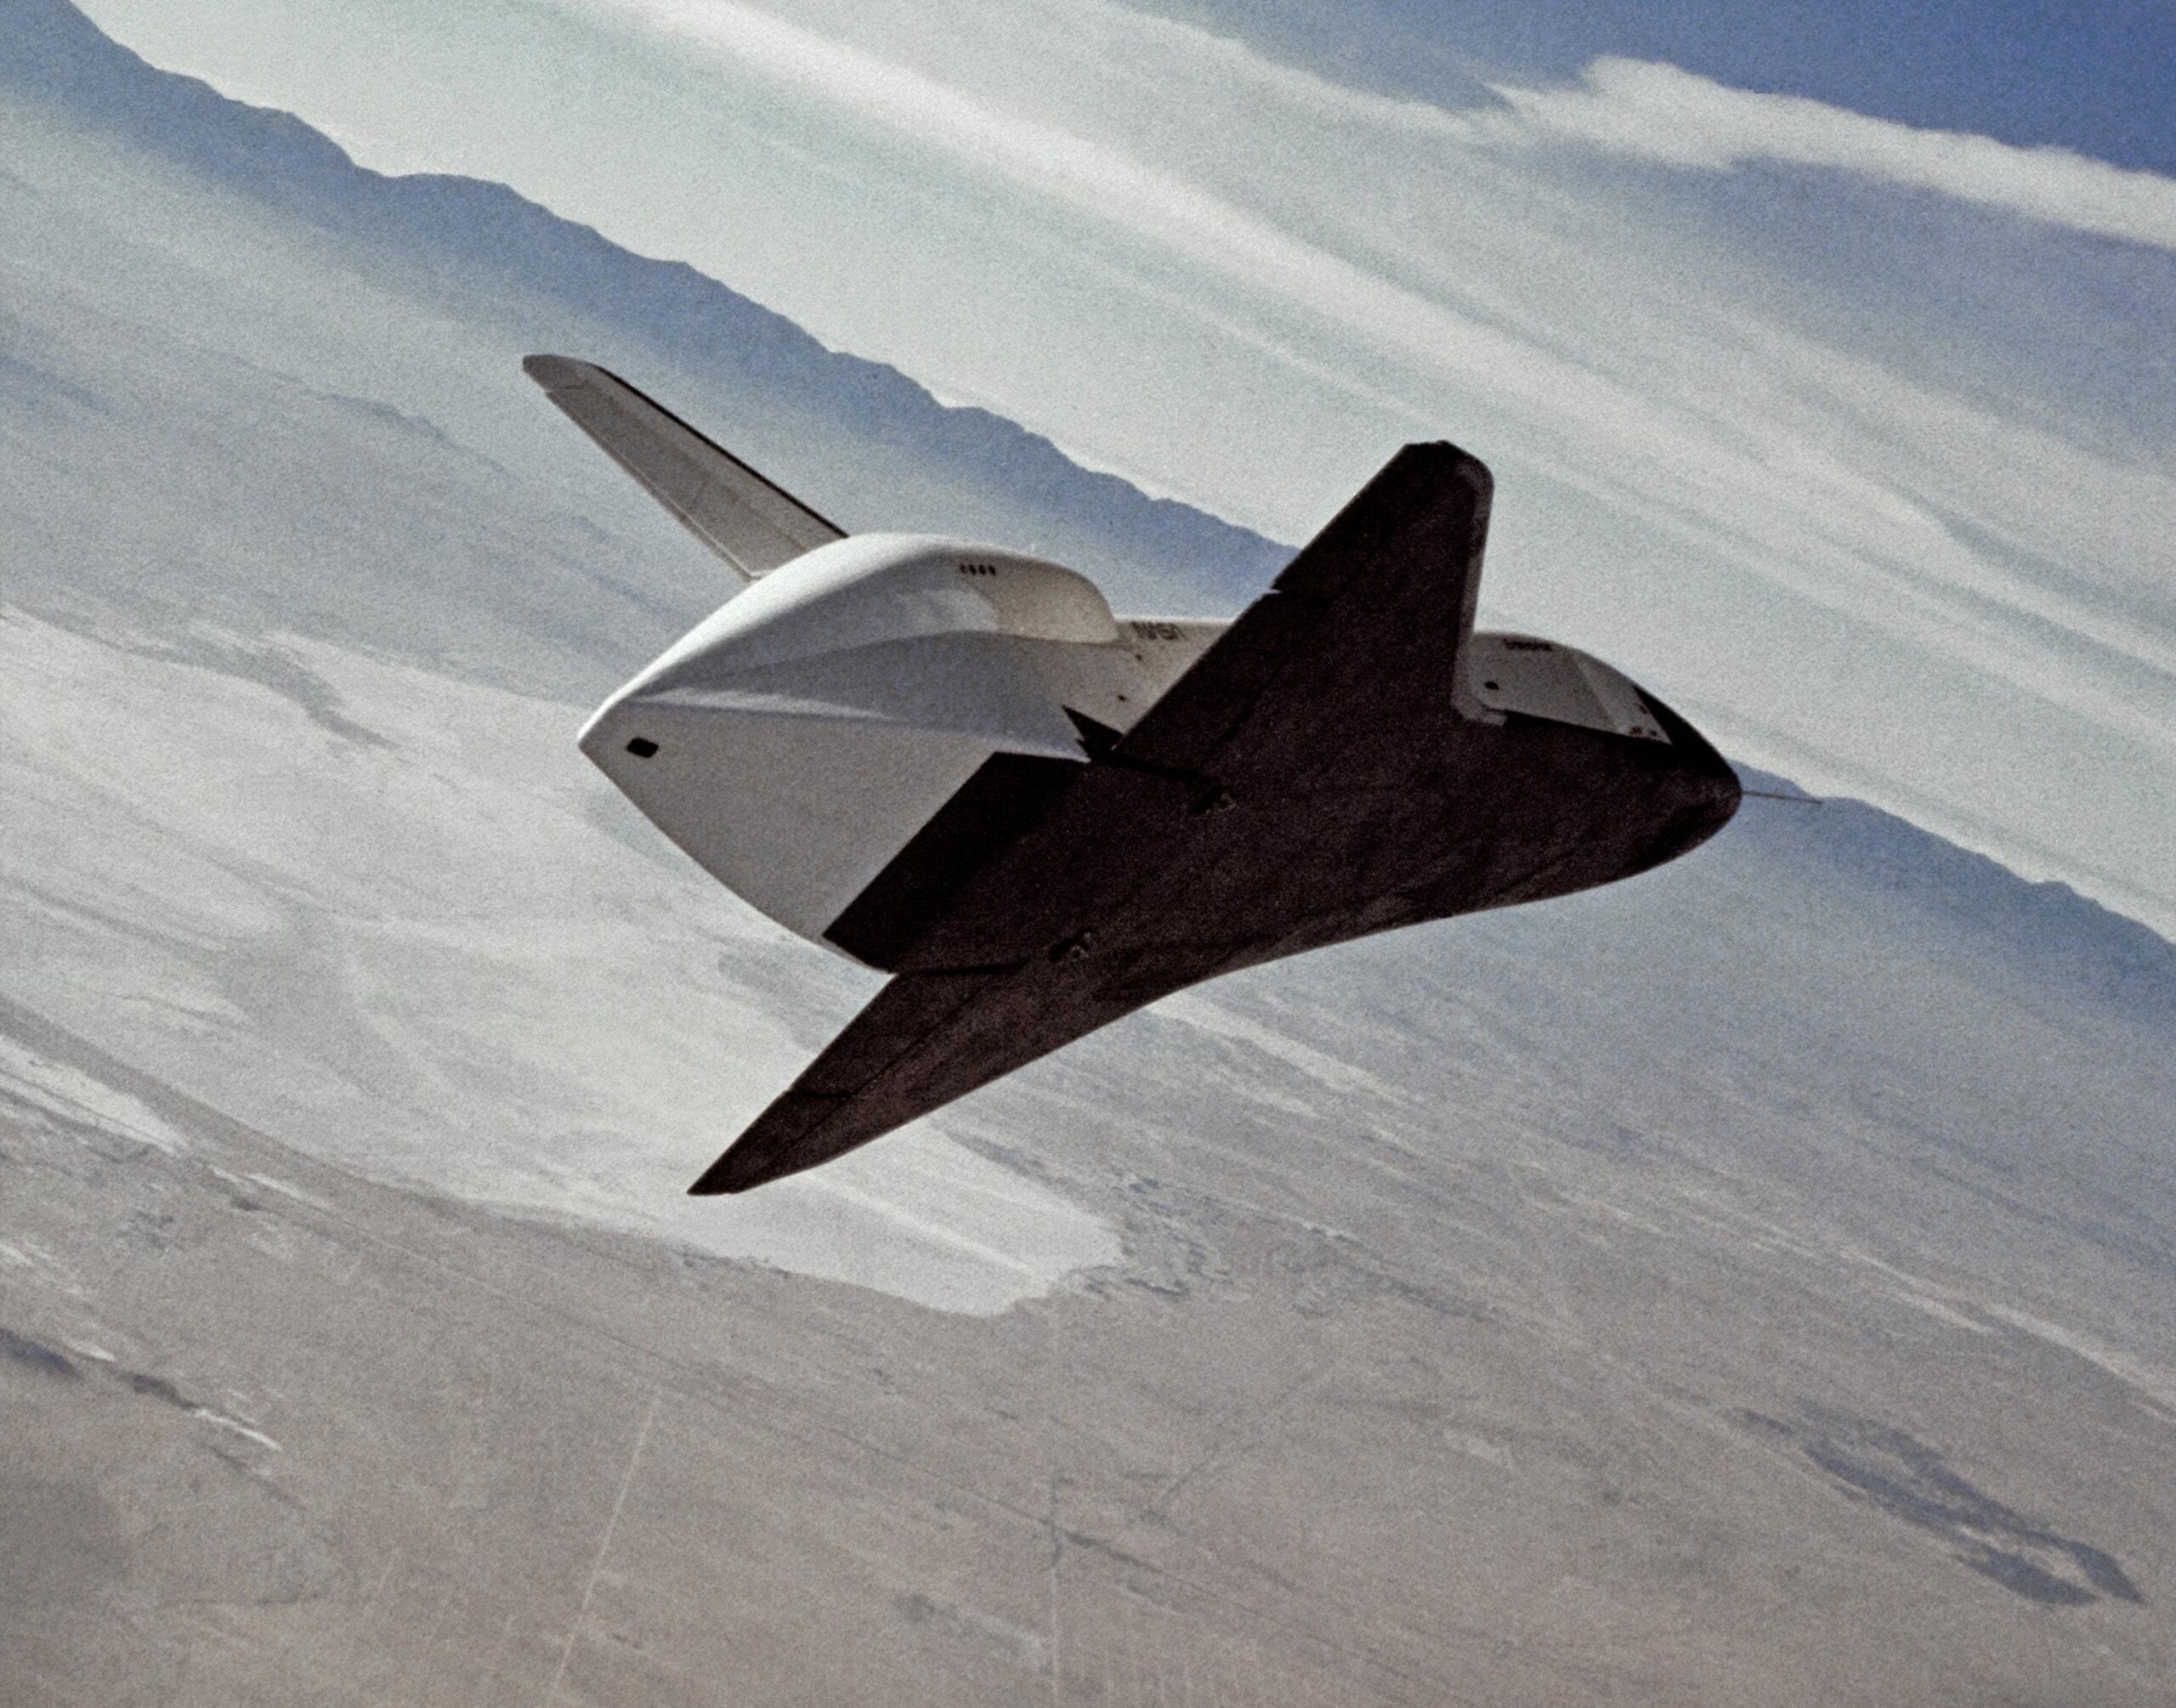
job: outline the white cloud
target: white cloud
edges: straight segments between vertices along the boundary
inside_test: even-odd
[[[1498,139],[1571,138],[1604,150],[1683,167],[1721,170],[1750,161],[1771,161],[1850,172],[1899,186],[1930,191],[2053,225],[2176,252],[2176,181],[2150,172],[2125,169],[2057,147],[2019,147],[1983,135],[1917,128],[1807,99],[1732,88],[1667,64],[1607,58],[1592,63],[1579,86],[1538,90],[1504,86],[1496,89],[1522,123],[1490,127]]]

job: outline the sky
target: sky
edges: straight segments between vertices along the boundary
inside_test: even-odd
[[[1449,436],[1488,461],[1499,479],[1483,619],[1551,634],[1606,656],[1701,722],[1734,757],[1878,804],[2176,933],[2176,178],[2164,92],[2176,83],[2176,29],[2164,8],[1705,3],[1340,7],[1187,0],[1161,14],[1091,0],[930,6],[881,0],[500,0],[449,8],[408,0],[91,0],[93,19],[154,62],[309,120],[371,167],[493,178],[641,252],[684,260],[847,350],[892,363],[949,400],[982,404],[1050,436],[1079,459],[1293,542],[1304,540],[1404,440]]]
[[[2088,7],[2037,0],[1560,0],[1545,6],[1467,0],[1453,13],[1431,0],[1354,0],[1332,9],[1314,0],[1170,0],[1162,8],[1344,80],[1429,100],[1459,103],[1497,73],[1570,79],[1598,56],[1663,60],[1737,88],[1802,96],[1918,127],[1975,133],[2017,145],[2060,145],[2124,166],[2176,171],[2176,128],[2168,124],[2168,90],[2176,77],[2176,12],[2160,0],[2100,0]]]

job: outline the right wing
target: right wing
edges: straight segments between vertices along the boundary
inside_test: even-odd
[[[553,355],[532,355],[524,359],[523,368],[555,404],[700,540],[746,580],[753,580],[808,551],[846,537],[846,534],[616,376],[592,364]]]
[[[1103,760],[1085,765],[997,755],[899,855],[830,933],[853,932],[856,953],[898,970],[893,980],[690,1190],[734,1193],[830,1160],[1166,994],[1226,970],[1431,914],[1404,898],[1383,899],[1380,867],[1425,846],[1441,804],[1414,798],[1409,779],[1455,737],[1470,698],[1462,679],[1492,489],[1482,464],[1447,444],[1407,447],[1341,512]],[[1485,897],[1514,874],[1480,874],[1472,888]]]

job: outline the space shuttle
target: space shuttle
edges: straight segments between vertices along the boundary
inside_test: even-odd
[[[1473,627],[1493,482],[1481,461],[1448,443],[1407,445],[1291,561],[1265,593],[1229,622],[1117,615],[1088,577],[1033,555],[953,539],[887,532],[849,535],[619,377],[586,361],[540,354],[523,365],[547,396],[722,562],[739,585],[720,608],[609,698],[579,733],[580,749],[666,836],[746,902],[808,941],[892,976],[871,1002],[694,1185],[693,1193],[738,1192],[830,1161],[1187,985],[1372,932],[1569,893],[1642,872],[1695,848],[1731,819],[1741,793],[1732,769],[1686,721],[1608,665],[1562,643]]]

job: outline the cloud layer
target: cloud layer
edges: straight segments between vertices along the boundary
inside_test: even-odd
[[[1496,128],[1499,137],[1570,139],[1606,150],[1677,166],[1721,171],[1748,161],[1764,161],[1850,172],[1898,187],[1930,191],[2072,230],[2176,252],[2176,181],[2153,172],[2121,168],[2059,147],[2017,147],[1986,136],[1918,128],[1799,97],[1732,88],[1668,64],[1602,58],[1590,66],[1578,87],[1545,88],[1495,86],[1521,123]]]

